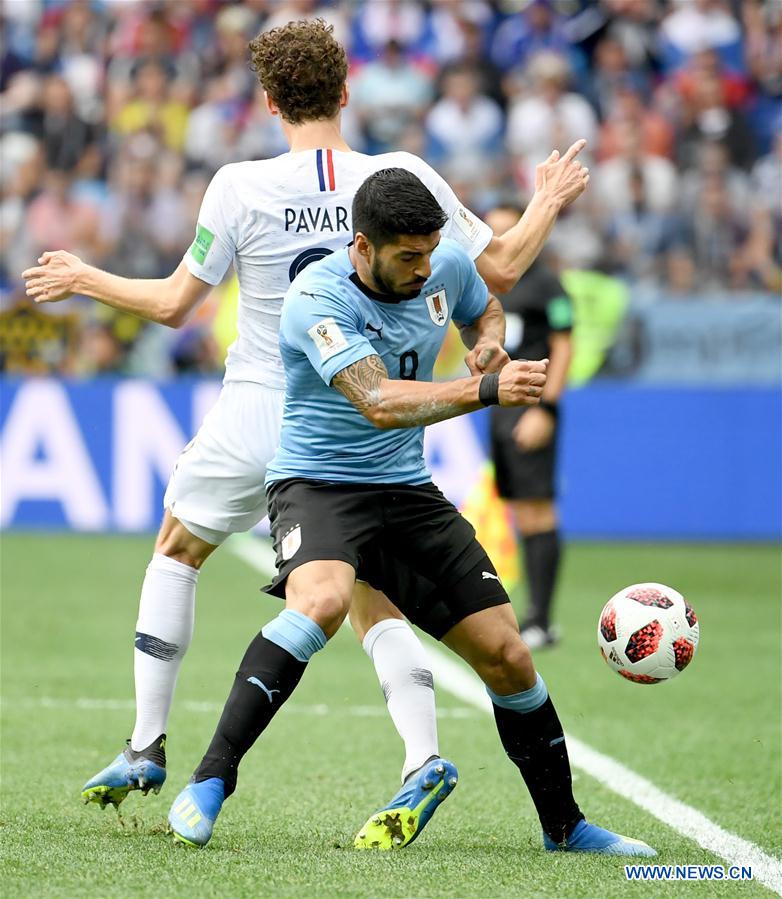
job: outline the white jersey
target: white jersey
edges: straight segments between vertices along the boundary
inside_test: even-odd
[[[414,172],[431,191],[449,218],[441,233],[461,244],[474,260],[491,240],[491,229],[462,205],[450,187],[425,161],[404,151],[372,156],[354,152],[320,149],[284,154],[273,159],[227,164],[216,173],[203,198],[194,242],[183,259],[192,275],[214,286],[221,282],[233,260],[239,281],[238,336],[227,352],[225,381],[252,381],[276,388],[284,388],[284,375],[278,341],[279,321],[283,298],[292,280],[305,266],[347,245],[352,237],[351,207],[355,192],[367,177],[382,168],[399,167]]]

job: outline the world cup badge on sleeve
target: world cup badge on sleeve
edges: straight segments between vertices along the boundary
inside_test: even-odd
[[[307,333],[318,348],[322,360],[327,360],[349,345],[333,316],[322,320],[308,329]]]
[[[470,242],[474,241],[478,235],[479,231],[479,226],[477,221],[468,211],[465,207],[460,206],[453,220],[456,225],[467,238]]]
[[[441,289],[432,294],[428,295],[425,298],[431,320],[438,326],[443,326],[447,323],[448,317],[448,308],[445,288]]]

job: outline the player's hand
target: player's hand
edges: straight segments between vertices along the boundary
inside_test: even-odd
[[[519,420],[512,433],[513,439],[520,450],[529,452],[540,449],[550,444],[553,438],[555,427],[554,417],[545,408],[537,407],[526,412]]]
[[[38,260],[39,265],[24,271],[21,275],[25,282],[27,296],[32,297],[36,303],[55,302],[68,298],[77,292],[78,277],[84,266],[82,260],[68,252],[60,250],[51,252],[44,252]]]
[[[539,361],[511,361],[506,364],[499,374],[499,405],[504,406],[533,406],[539,403],[546,381],[546,374],[549,359]]]
[[[582,139],[573,143],[561,158],[558,150],[554,150],[546,161],[536,166],[535,181],[535,191],[548,194],[563,208],[567,207],[585,190],[589,180],[589,170],[576,158],[586,145],[586,140]]]
[[[484,341],[478,341],[471,351],[466,355],[464,361],[472,375],[478,375],[499,372],[511,359],[499,341],[489,340]]]

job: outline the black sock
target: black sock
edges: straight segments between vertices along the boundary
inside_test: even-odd
[[[556,529],[547,532],[535,534],[523,538],[525,572],[528,586],[529,605],[523,626],[537,625],[547,630],[549,626],[551,609],[561,553],[561,546],[559,533]]]
[[[216,776],[225,782],[226,798],[235,790],[239,763],[296,687],[306,667],[306,663],[298,661],[293,655],[267,639],[259,632],[246,651],[214,735],[206,753],[193,776],[196,783]]]
[[[130,761],[134,762],[141,758],[145,758],[151,760],[162,768],[166,768],[166,755],[165,751],[166,739],[166,734],[163,733],[145,748],[138,751],[132,750],[130,738],[127,741],[127,747],[125,751],[125,755]]]
[[[533,800],[543,829],[557,844],[563,842],[578,821],[584,817],[574,799],[569,761],[562,728],[551,700],[547,698],[544,704],[533,712],[521,713],[494,705],[495,720],[503,746],[508,756],[519,769]]]

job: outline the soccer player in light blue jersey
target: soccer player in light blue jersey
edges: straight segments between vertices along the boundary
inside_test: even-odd
[[[404,151],[372,156],[350,150],[341,133],[340,115],[349,98],[347,56],[324,21],[296,21],[258,35],[249,45],[252,63],[265,92],[266,111],[278,118],[291,151],[275,158],[229,163],[215,174],[203,198],[194,241],[175,271],[164,279],[128,279],[99,270],[66,251],[45,252],[24,275],[28,295],[39,303],[58,302],[75,293],[90,296],[109,306],[178,328],[233,265],[239,284],[237,338],[228,351],[223,390],[192,441],[178,458],[165,494],[163,520],[142,585],[133,654],[137,714],[127,747],[83,785],[81,796],[88,802],[119,805],[131,791],[159,791],[166,778],[167,731],[177,678],[193,635],[197,586],[201,569],[230,534],[251,530],[265,515],[264,471],[276,448],[282,415],[284,375],[278,340],[280,309],[289,284],[310,263],[344,247],[352,231],[349,213],[355,192],[370,173],[393,165],[410,169],[427,185],[449,217],[441,232],[461,244],[494,291],[509,290],[538,254],[560,211],[576,199],[586,187],[590,174],[577,158],[586,141],[576,141],[560,159],[557,150],[536,169],[535,192],[523,220],[501,238],[462,205],[450,187],[425,161]],[[423,646],[396,609],[376,591],[359,584],[350,618],[384,688],[388,710],[405,747],[403,780],[439,753],[433,689],[419,673],[429,666]]]
[[[405,169],[389,168],[372,174],[357,191],[353,204],[354,244],[309,268],[292,283],[283,307],[279,344],[286,369],[286,395],[279,449],[267,469],[266,480],[278,573],[268,591],[285,599],[286,608],[253,639],[242,661],[214,737],[190,784],[175,800],[168,819],[178,840],[200,846],[209,841],[224,799],[235,790],[239,762],[296,687],[312,655],[324,647],[348,613],[357,576],[383,591],[409,618],[467,660],[486,684],[502,744],[526,782],[540,819],[545,849],[616,855],[655,855],[650,846],[587,823],[574,799],[564,734],[543,679],[537,674],[496,571],[471,526],[433,485],[423,458],[423,426],[492,405],[537,405],[545,382],[546,362],[506,361],[503,348],[504,316],[462,248],[439,235],[447,217],[425,184]],[[355,841],[358,848],[405,846],[416,838],[457,781],[453,764],[439,758],[413,778],[361,828]],[[437,384],[431,382],[434,361],[451,318],[474,355],[493,354],[503,365],[500,371]],[[470,370],[482,369],[473,356]]]
[[[331,387],[332,379],[355,362],[376,356],[405,389],[404,381],[432,382],[434,365],[449,322],[473,323],[487,312],[488,290],[467,255],[455,242],[442,237],[432,255],[431,273],[422,292],[423,283],[411,283],[413,298],[391,299],[360,282],[347,247],[305,272],[293,284],[281,320],[280,347],[286,369],[287,389],[280,445],[267,470],[267,483],[301,475],[303,462],[306,458],[311,478],[328,481],[352,481],[360,471],[364,482],[426,484],[432,479],[423,462],[423,427],[381,431],[382,422],[358,415],[348,397]],[[487,318],[499,328],[503,317],[498,313]],[[405,247],[402,256],[412,255]]]

